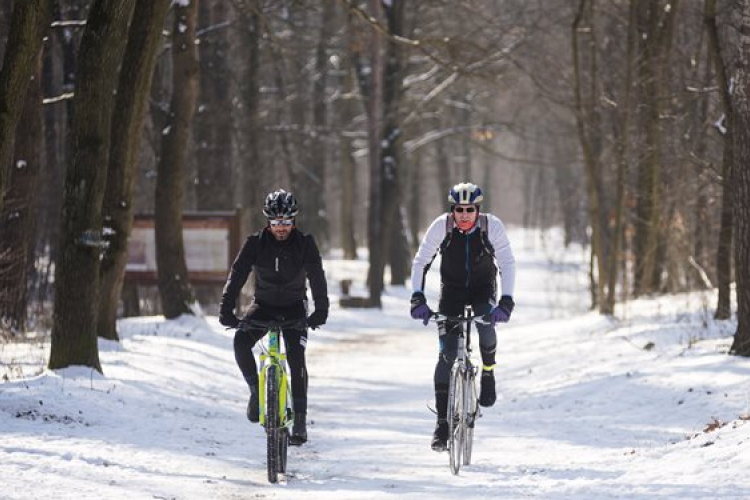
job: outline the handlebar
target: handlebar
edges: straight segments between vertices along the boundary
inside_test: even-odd
[[[463,316],[450,316],[435,312],[434,311],[430,317],[430,321],[437,322],[444,321],[448,321],[463,322],[472,321],[478,324],[489,325],[492,323],[486,319],[486,315],[475,315],[467,317],[462,315]]]
[[[266,329],[303,328],[307,327],[307,321],[306,317],[301,319],[283,320],[258,320],[252,319],[249,321],[242,321],[238,324],[237,329],[244,330],[249,328]]]

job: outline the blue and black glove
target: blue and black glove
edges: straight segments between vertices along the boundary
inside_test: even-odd
[[[504,323],[509,321],[512,312],[514,308],[514,302],[511,296],[507,295],[503,295],[498,303],[489,314],[488,318],[493,327],[499,322]]]
[[[428,324],[429,320],[433,313],[427,304],[424,294],[421,292],[413,292],[411,299],[411,315],[413,319],[422,320],[424,325]]]

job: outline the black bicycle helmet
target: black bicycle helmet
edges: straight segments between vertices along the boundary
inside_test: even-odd
[[[298,207],[296,199],[293,194],[282,189],[269,193],[265,200],[263,211],[264,215],[268,218],[294,218],[298,213]]]

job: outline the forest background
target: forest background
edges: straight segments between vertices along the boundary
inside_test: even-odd
[[[117,339],[117,315],[162,312],[168,319],[195,312],[196,299],[208,309],[218,303],[218,289],[189,282],[182,228],[183,214],[194,211],[239,211],[242,235],[260,229],[264,223],[260,206],[267,191],[283,187],[294,192],[302,205],[298,226],[314,235],[325,252],[340,248],[347,259],[368,258],[368,295],[357,302],[359,307],[380,307],[384,286],[405,283],[421,230],[446,207],[446,190],[457,181],[470,180],[483,187],[487,200],[482,209],[498,214],[509,226],[564,228],[564,244],[583,243],[590,249],[590,306],[605,315],[615,314],[617,304],[640,296],[718,287],[717,319],[738,318],[731,353],[750,357],[750,78],[750,2],[734,0],[491,0],[431,1],[385,0],[4,0],[0,6],[0,336],[3,342],[24,341],[29,330],[51,334],[50,369],[82,364],[101,370],[96,337]],[[158,287],[123,286],[128,241],[136,213],[154,214]]]

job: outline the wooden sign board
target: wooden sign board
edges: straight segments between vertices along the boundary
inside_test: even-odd
[[[195,284],[222,283],[226,281],[231,266],[240,248],[240,212],[193,212],[183,214],[183,238],[189,281]],[[155,224],[153,214],[140,214],[135,216],[132,230],[128,243],[128,257],[125,276],[126,282],[142,285],[154,285],[158,283],[156,259]]]

